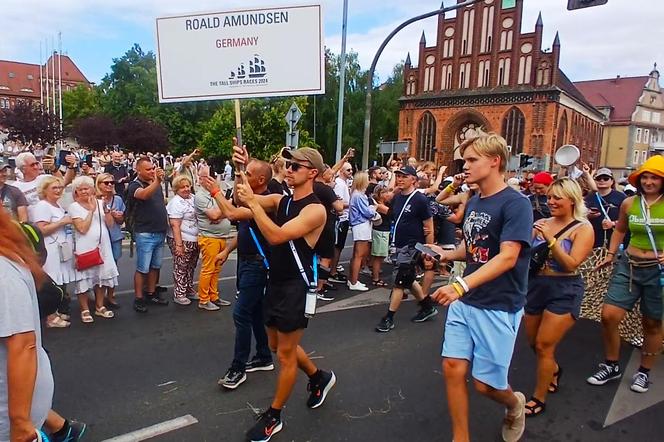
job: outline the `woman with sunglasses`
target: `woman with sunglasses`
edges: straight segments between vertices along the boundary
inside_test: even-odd
[[[124,213],[126,209],[125,205],[121,197],[115,194],[115,181],[112,174],[106,173],[102,173],[97,177],[96,184],[97,195],[101,198],[103,207],[108,210],[113,221],[111,225],[107,226],[110,238],[113,257],[116,264],[122,255],[122,242],[124,235],[121,228],[124,221]],[[114,294],[114,287],[106,287],[105,305],[112,310],[119,308],[119,304],[116,302]]]

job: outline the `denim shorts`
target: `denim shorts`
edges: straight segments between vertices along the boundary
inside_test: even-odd
[[[115,241],[111,242],[111,246],[114,260],[117,264],[117,261],[121,258],[122,254],[122,240],[117,240],[119,241]]]
[[[166,235],[165,232],[153,233],[135,233],[136,252],[137,258],[137,270],[139,273],[146,274],[152,269],[161,269],[163,249]]]
[[[660,284],[660,271],[657,265],[645,267],[632,267],[630,272],[629,256],[625,253],[618,261],[615,267],[604,302],[607,304],[616,306],[628,311],[632,310],[637,301],[640,300],[640,310],[644,316],[658,321],[662,320],[663,306],[662,288]]]
[[[514,314],[503,311],[482,309],[468,305],[460,301],[450,304],[445,325],[444,338],[441,355],[445,358],[464,359],[472,363],[472,374],[473,378],[498,390],[505,390],[509,387],[508,380],[508,372],[520,323],[523,316],[523,308]]]
[[[579,318],[584,291],[584,284],[581,276],[555,276],[537,275],[529,279],[527,298],[527,302],[525,308],[525,313],[531,315],[540,315],[545,310],[558,315],[570,313],[575,320]]]

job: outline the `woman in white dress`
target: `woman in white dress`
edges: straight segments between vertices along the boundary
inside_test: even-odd
[[[37,190],[40,200],[30,213],[30,221],[36,224],[44,236],[44,240],[47,253],[47,257],[43,267],[45,271],[52,279],[59,286],[66,292],[65,285],[75,280],[75,273],[73,265],[71,226],[72,221],[66,210],[59,203],[64,191],[63,181],[59,178],[54,176],[48,176],[40,181]],[[69,315],[62,313],[55,313],[47,318],[47,327],[69,327]]]
[[[110,212],[96,197],[94,182],[91,177],[81,176],[72,181],[72,189],[75,201],[69,208],[75,231],[74,236],[74,253],[79,255],[99,248],[103,263],[84,270],[76,270],[75,285],[75,291],[78,296],[81,309],[81,319],[85,324],[94,322],[88,304],[88,292],[93,289],[95,296],[95,315],[104,318],[113,318],[115,314],[104,306],[104,297],[105,287],[114,287],[118,285],[118,271],[113,255],[108,228],[114,221]]]

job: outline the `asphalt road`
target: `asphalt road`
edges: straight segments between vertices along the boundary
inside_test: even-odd
[[[192,306],[151,307],[147,316],[131,311],[133,263],[126,255],[121,261],[120,309],[113,320],[96,319],[95,324],[82,324],[75,315],[70,330],[45,330],[44,344],[50,352],[56,381],[54,408],[65,416],[89,423],[88,441],[101,441],[190,414],[198,422],[154,438],[160,441],[240,441],[255,419],[254,409],[268,407],[274,390],[276,372],[249,373],[247,382],[234,391],[222,391],[216,384],[232,361],[234,334],[231,306],[216,312],[202,312]],[[432,321],[416,325],[408,320],[416,311],[415,303],[405,303],[396,315],[397,327],[387,335],[374,332],[374,326],[385,311],[388,291],[381,289],[362,294],[341,290],[336,301],[325,303],[326,312],[317,314],[304,335],[303,346],[321,368],[334,370],[339,380],[323,407],[310,411],[306,406],[306,377],[302,375],[282,415],[286,426],[274,441],[450,441],[451,434],[439,357],[445,312],[443,308]],[[581,319],[560,347],[559,360],[565,369],[559,394],[550,396],[546,413],[528,421],[524,440],[553,441],[664,441],[664,390],[652,388],[648,394],[625,393],[619,382],[598,388],[584,383],[602,357],[599,325]],[[471,429],[474,441],[499,441],[503,409],[471,391]],[[521,330],[509,378],[514,388],[530,394],[535,380],[535,359]],[[229,262],[222,271],[220,287],[223,298],[235,300],[235,261]],[[644,406],[649,401],[655,404],[604,428],[607,415],[619,408],[618,417]],[[166,285],[172,281],[170,259],[165,259],[161,282]],[[627,363],[633,349],[624,346],[622,363]],[[346,249],[341,261],[348,260],[350,249]],[[74,301],[72,311],[79,312]]]

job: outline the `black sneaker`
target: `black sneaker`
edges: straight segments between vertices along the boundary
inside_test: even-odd
[[[391,331],[395,326],[393,319],[390,318],[386,316],[381,319],[380,323],[376,326],[375,330],[378,332],[385,333]]]
[[[168,300],[164,299],[157,293],[152,294],[148,293],[146,293],[146,297],[148,302],[152,304],[163,306],[167,306],[170,302]]]
[[[145,300],[144,298],[135,298],[133,305],[133,307],[136,312],[143,313],[147,313],[148,311]]]
[[[646,393],[649,389],[649,375],[645,373],[638,371],[633,377],[632,383],[630,387],[631,390],[638,393]]]
[[[347,276],[341,273],[337,273],[336,275],[331,275],[328,277],[328,281],[334,283],[344,284],[347,283]]]
[[[600,363],[598,371],[587,379],[588,384],[601,386],[612,380],[619,379],[622,374],[618,365],[611,366],[605,363]]]
[[[229,389],[235,389],[244,382],[246,381],[247,377],[244,371],[233,369],[235,368],[230,368],[224,376],[223,378],[219,379],[218,384],[223,387]]]
[[[438,314],[438,310],[434,307],[429,307],[431,308],[423,308],[410,320],[413,322],[419,323],[424,322]]]
[[[313,384],[311,380],[308,382],[307,390],[311,393],[307,401],[307,407],[314,409],[320,407],[325,400],[328,393],[336,385],[336,375],[332,372],[327,372],[320,370],[320,378],[317,384]]]
[[[85,423],[73,421],[69,421],[69,428],[67,432],[63,435],[59,437],[51,436],[50,440],[53,442],[74,442],[82,440],[87,429],[87,425]]]
[[[282,430],[283,426],[283,421],[270,415],[269,410],[258,416],[258,421],[246,434],[246,440],[250,442],[266,442],[270,440],[272,436]]]
[[[254,358],[245,364],[245,371],[251,373],[249,372],[264,371],[269,371],[274,370],[274,364],[272,360],[263,360],[256,358]]]
[[[322,290],[317,292],[317,299],[321,301],[333,301],[335,298],[329,295],[326,290]]]
[[[330,291],[333,291],[338,290],[337,286],[328,282],[325,282],[323,285],[323,289]]]

